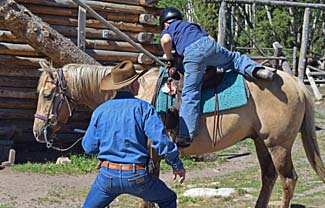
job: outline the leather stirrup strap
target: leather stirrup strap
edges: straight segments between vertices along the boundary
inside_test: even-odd
[[[216,143],[217,135],[219,128],[219,112],[218,114],[219,109],[218,96],[217,92],[215,92],[215,102],[214,117],[213,134],[213,140],[212,138],[213,143],[213,147],[215,147]]]

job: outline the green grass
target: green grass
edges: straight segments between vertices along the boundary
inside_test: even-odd
[[[1,205],[0,203],[0,208],[14,208],[14,206],[3,204],[5,205]]]
[[[68,158],[71,160],[71,164],[56,164],[51,162],[45,163],[30,163],[30,162],[23,164],[18,164],[12,167],[12,169],[16,171],[23,172],[41,173],[53,175],[58,174],[81,174],[96,171],[95,169],[97,162],[97,158],[94,156],[90,157],[83,155],[72,155]]]
[[[96,171],[95,167],[98,160],[94,155],[90,157],[85,155],[70,155],[69,158],[71,160],[71,164],[64,164],[58,165],[52,162],[44,163],[32,163],[18,164],[12,167],[13,170],[21,172],[27,172],[47,174],[51,175],[62,174],[83,174]],[[249,139],[242,141],[231,147],[216,153],[218,155],[215,161],[207,162],[202,161],[196,162],[192,158],[188,157],[183,157],[181,158],[183,162],[186,169],[199,169],[213,167],[217,165],[227,161],[227,155],[234,153],[237,153],[244,149],[249,152],[254,152],[254,145],[252,140]],[[166,172],[171,170],[171,168],[165,161],[161,161],[161,172]]]
[[[325,121],[325,114],[319,113],[320,112],[315,112],[315,118],[322,119],[324,119]]]

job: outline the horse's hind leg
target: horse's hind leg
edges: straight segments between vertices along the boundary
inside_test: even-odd
[[[291,144],[285,143],[287,144],[276,145],[278,146],[269,147],[270,152],[276,169],[278,173],[281,180],[282,190],[283,188],[282,203],[282,208],[286,208],[290,207],[291,201],[293,197],[295,186],[298,178],[296,173],[292,162],[291,154],[292,142]]]
[[[259,139],[254,139],[258,160],[261,168],[262,188],[261,188],[259,196],[255,207],[260,208],[268,207],[268,203],[272,192],[273,187],[277,178],[277,173],[270,154],[263,140]]]

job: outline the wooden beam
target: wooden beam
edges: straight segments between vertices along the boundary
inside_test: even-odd
[[[255,60],[287,60],[286,57],[281,57],[267,56],[249,56],[250,59]]]
[[[116,51],[98,50],[90,49],[86,49],[86,51],[89,55],[93,57],[97,60],[102,61],[120,62],[122,61],[129,60],[133,62],[134,63],[140,63],[137,61],[142,60],[146,63],[142,63],[144,64],[152,64],[152,61],[150,60],[144,59],[140,57],[143,57],[143,53],[125,52]]]
[[[37,100],[35,99],[27,99],[9,98],[0,98],[0,108],[5,109],[9,108],[12,109],[31,109],[35,110],[37,106]]]
[[[35,110],[33,108],[32,110],[26,109],[0,109],[0,120],[6,119],[19,120],[30,120],[34,119]],[[90,113],[88,112],[75,112],[72,118],[71,117],[71,121],[83,121],[88,122],[90,118]]]
[[[315,3],[309,3],[295,2],[285,1],[267,0],[204,0],[204,3],[218,3],[225,2],[233,4],[249,4],[264,5],[273,6],[292,7],[309,8],[313,8],[325,10],[325,4]]]
[[[4,42],[19,43],[25,43],[26,41],[20,38],[18,38],[11,33],[10,31],[0,30],[0,42]]]
[[[109,21],[112,25],[122,31],[141,32],[145,31],[147,32],[156,33],[156,34],[160,33],[160,28],[157,26],[148,25],[144,25],[136,23],[118,22]],[[38,15],[42,20],[49,24],[54,25],[76,26],[78,26],[78,20],[75,18],[64,17],[60,16],[48,15]],[[86,26],[90,28],[97,28],[101,29],[108,28],[100,22],[100,21],[92,19],[87,19],[86,22]]]
[[[4,76],[0,76],[0,87],[13,87],[30,88],[36,88],[39,81],[33,78],[20,77]]]
[[[30,77],[37,78],[39,77],[41,72],[37,69],[41,67],[36,67],[23,65],[19,65],[19,62],[17,62],[13,64],[2,64],[2,62],[0,60],[0,76],[8,76],[17,77],[15,76],[22,77]],[[0,58],[1,59],[1,56]]]
[[[106,19],[112,21],[118,22],[120,21],[132,23],[138,23],[156,25],[156,16],[152,14],[135,14],[123,13],[123,15],[120,14],[122,13],[110,12],[97,12]],[[78,14],[78,13],[77,9],[59,7],[47,6],[37,5],[25,3],[23,5],[31,11],[32,13],[40,15],[52,15],[59,16],[72,17],[77,18]],[[87,18],[93,18],[91,15],[87,14]]]
[[[156,0],[123,0],[123,3],[127,4],[136,5],[150,6],[156,3],[158,1]],[[103,0],[101,1],[116,3],[121,3],[121,0]]]
[[[97,49],[88,48],[84,51],[95,59],[100,61],[103,60],[109,60],[115,62],[119,62],[128,59],[135,63],[139,63],[138,60],[139,56],[143,57],[142,53],[137,52],[121,51],[113,51],[115,50],[110,51],[105,49],[101,50]],[[37,51],[27,44],[18,44],[4,43],[0,43],[0,54],[17,55],[34,57],[38,57],[42,55],[41,54],[37,52]],[[153,62],[146,59],[142,59],[141,57],[141,60],[145,60],[143,64],[153,64],[151,63]],[[106,47],[104,45],[102,48]]]
[[[146,13],[151,14],[159,15],[160,11],[155,8],[146,7],[133,5],[121,4],[121,0],[119,4],[115,3],[102,2],[98,1],[87,1],[87,4],[96,11],[113,12],[119,13],[142,14]],[[70,8],[74,8],[74,9],[78,8],[78,5],[76,4],[71,0],[53,0],[49,1],[39,0],[15,0],[19,3],[26,3],[47,6],[59,7]]]
[[[317,87],[317,86],[314,79],[310,74],[310,70],[307,66],[306,71],[306,73],[307,77],[312,89],[317,100],[321,100],[322,99],[322,95]]]
[[[310,12],[310,8],[306,8],[304,14],[304,20],[303,25],[302,38],[300,52],[298,68],[298,77],[301,81],[302,80],[304,79],[306,63],[306,58],[308,42],[309,34],[309,26]]]
[[[25,65],[29,67],[40,67],[39,62],[45,60],[44,58],[40,58],[26,57],[22,56],[8,55],[1,55],[0,53],[0,68],[2,67],[6,68],[8,67],[4,65],[6,64],[10,65],[14,65],[13,66],[18,64],[21,65]]]
[[[0,87],[0,98],[17,98],[34,99],[38,99],[38,95],[36,91],[36,89],[22,88],[14,88],[4,87]]]
[[[88,38],[95,39],[101,39],[118,40],[122,40],[122,38],[112,31],[110,30],[102,29],[86,28],[86,33]],[[153,33],[141,32],[140,33],[134,32],[125,32],[131,39],[137,42],[145,44],[153,44],[154,40],[154,35]],[[3,42],[22,43],[26,43],[25,39],[23,38],[18,38],[15,36],[9,31],[8,32],[6,27],[0,27],[0,41]],[[52,28],[56,30],[60,33],[66,37],[74,38],[76,37],[78,32],[78,28],[76,27],[68,26],[52,25]]]
[[[16,36],[20,38],[25,38],[28,43],[32,46],[38,51],[50,57],[53,61],[59,65],[63,65],[69,63],[76,63],[95,64],[100,65],[97,61],[82,51],[70,40],[66,38],[52,28],[47,24],[43,22],[40,18],[31,13],[28,9],[23,6],[18,4],[14,1],[8,0],[0,0],[0,21],[4,22],[7,28]]]
[[[113,41],[107,40],[100,40],[86,39],[86,47],[89,48],[104,50],[120,51],[133,52],[137,52],[139,51],[132,46],[132,45],[127,42]],[[152,53],[160,55],[162,55],[162,51],[159,45],[144,45],[143,47]]]
[[[22,55],[38,57],[44,57],[46,56],[41,53],[36,51],[34,48],[27,44],[17,44],[0,42],[0,54],[15,55]]]

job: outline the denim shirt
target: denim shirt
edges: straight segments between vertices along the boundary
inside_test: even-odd
[[[164,156],[167,163],[177,170],[183,169],[183,165],[179,158],[179,152],[176,144],[170,141],[165,132],[163,124],[155,109],[148,103],[142,100],[135,98],[130,92],[118,92],[115,98],[102,104],[93,112],[90,123],[82,142],[83,148],[87,154],[98,154],[97,159],[120,163],[138,163],[146,164],[148,160],[149,156],[147,145],[147,138],[151,139],[151,145],[157,152],[159,156]]]

